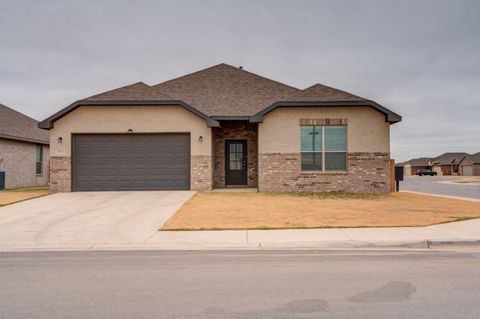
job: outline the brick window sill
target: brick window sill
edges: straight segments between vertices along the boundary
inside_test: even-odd
[[[350,173],[347,171],[301,171],[301,174],[312,175],[347,175]]]

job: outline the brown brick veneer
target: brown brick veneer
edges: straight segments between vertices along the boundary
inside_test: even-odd
[[[299,153],[293,154],[260,154],[259,159],[259,191],[272,192],[296,192],[303,191],[307,192],[318,191],[365,192],[385,193],[390,191],[389,178],[390,173],[389,168],[389,161],[390,157],[389,153],[370,153],[356,152],[347,154],[347,162],[348,168],[347,172],[332,173],[328,172],[305,172],[301,171],[301,162]]]
[[[233,121],[222,123],[222,128],[213,128],[213,155],[214,160],[213,177],[214,181],[213,186],[216,188],[225,188],[225,140],[230,139],[243,139],[247,140],[247,187],[258,187],[258,137],[257,124],[247,123],[249,122]]]
[[[50,157],[50,192],[71,192],[71,157]]]
[[[196,190],[200,191],[211,190],[212,188],[212,159],[210,156],[196,155],[191,155],[191,178],[190,176],[191,183],[191,190]]]

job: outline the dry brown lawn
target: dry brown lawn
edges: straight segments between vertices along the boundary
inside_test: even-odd
[[[46,187],[39,187],[35,188],[29,188],[5,190],[0,191],[0,207],[6,205],[21,201],[38,197],[43,196],[49,194],[49,189]]]
[[[376,194],[322,193],[282,194],[260,193],[223,193],[207,192],[197,194],[180,208],[165,224],[161,230],[208,230],[231,229],[272,229],[305,228],[352,227],[378,227],[421,226],[475,218],[480,218],[480,203],[408,193]]]

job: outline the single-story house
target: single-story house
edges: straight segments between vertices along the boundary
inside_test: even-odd
[[[431,159],[427,157],[422,157],[418,158],[412,159],[411,160],[404,162],[404,175],[416,175],[416,172],[421,169],[430,169],[432,168]]]
[[[460,153],[445,153],[435,158],[431,158],[432,170],[435,171],[439,175],[459,175],[459,162],[465,155],[469,154],[462,152]]]
[[[263,191],[287,192],[312,191],[390,192],[390,125],[401,121],[401,116],[373,101],[318,83],[302,90],[226,64],[220,64],[152,86],[140,82],[77,101],[41,122],[39,128],[50,130],[51,152],[51,191],[60,191],[180,189],[205,190],[229,187],[253,187]]]
[[[477,153],[470,155],[469,154],[465,155],[459,163],[460,171],[459,169],[460,175],[469,176],[479,176],[480,174],[480,152],[477,152]]]
[[[47,185],[49,180],[49,134],[44,130],[39,129],[37,121],[0,103],[0,188],[15,188],[41,186]]]

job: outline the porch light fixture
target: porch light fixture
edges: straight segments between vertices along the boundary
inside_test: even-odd
[[[128,133],[131,134],[133,133],[133,130],[132,129],[128,129]]]
[[[62,143],[63,139],[62,137],[58,137],[57,141],[58,143]]]
[[[203,136],[199,136],[198,140],[200,141],[198,142],[202,142],[203,140]]]

